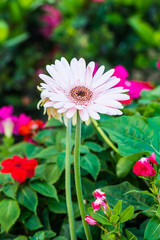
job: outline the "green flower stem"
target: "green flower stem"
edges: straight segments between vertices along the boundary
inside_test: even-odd
[[[115,152],[119,154],[118,150],[108,137],[106,135],[103,130],[99,127],[97,121],[93,119],[91,119],[93,124],[94,125],[96,129],[104,140]]]
[[[85,215],[86,217],[85,210],[83,200],[82,188],[81,183],[80,165],[80,151],[81,133],[81,120],[78,111],[77,112],[77,120],[76,129],[75,142],[74,159],[74,165],[75,177],[75,181],[77,196],[80,212],[86,236],[86,238],[87,240],[91,240],[92,238],[89,227],[85,220]]]
[[[65,181],[66,197],[66,201],[68,214],[69,224],[71,240],[76,240],[75,227],[74,217],[73,210],[72,202],[71,191],[71,177],[70,172],[71,168],[70,159],[70,152],[71,128],[71,119],[67,119],[66,137],[66,154],[65,171]]]

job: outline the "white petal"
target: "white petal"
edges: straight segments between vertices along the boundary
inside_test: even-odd
[[[93,78],[93,82],[94,82],[101,77],[105,69],[104,65],[103,67],[102,65],[97,71],[94,76]]]
[[[76,111],[76,108],[72,108],[68,110],[66,114],[67,119],[68,118],[72,118]]]
[[[95,88],[99,86],[100,86],[105,82],[113,75],[114,71],[114,69],[112,69],[108,71],[104,74],[98,79],[95,81],[94,80],[93,87],[94,88]]]
[[[82,58],[80,58],[78,62],[78,74],[79,72],[78,76],[79,74],[80,83],[83,84],[84,84],[85,80],[86,68],[86,63],[84,59]]]
[[[42,106],[47,107],[53,107],[53,102],[47,102]]]
[[[54,104],[54,108],[58,108],[56,109],[61,108],[63,107],[65,103],[63,102],[58,102]]]
[[[79,114],[81,119],[83,120],[81,121],[87,121],[89,119],[89,115],[87,111],[85,110],[87,109],[82,109],[84,110],[79,110]]]
[[[95,111],[90,108],[87,109],[90,117],[96,120],[99,120],[100,119],[100,115]]]
[[[123,107],[121,103],[115,100],[111,99],[107,99],[105,95],[102,96],[95,100],[96,103],[107,106],[107,107],[120,108],[122,109]]]

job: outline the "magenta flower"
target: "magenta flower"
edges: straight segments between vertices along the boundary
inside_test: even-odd
[[[155,154],[153,152],[150,157],[146,157],[146,158],[144,157],[140,159],[140,160],[136,162],[133,168],[133,172],[138,176],[143,176],[147,177],[155,175],[156,173],[155,169],[153,168],[149,162],[149,161],[158,165],[158,163],[155,158]]]
[[[106,200],[106,194],[105,193],[100,190],[102,189],[97,189],[94,191],[94,195],[96,199],[105,200]]]
[[[115,86],[121,86],[125,88],[129,89],[129,94],[131,99],[134,99],[139,98],[142,90],[150,90],[154,88],[154,87],[150,82],[146,82],[133,80],[127,80],[128,75],[129,75],[127,71],[123,66],[119,65],[115,67],[115,71],[113,75],[114,76],[119,77],[121,79],[119,83]],[[121,102],[124,103],[129,103],[127,102]]]
[[[85,221],[90,225],[96,225],[97,221],[92,218],[92,217],[88,215],[85,217]]]
[[[100,206],[102,206],[104,209],[104,211],[106,214],[107,206],[102,200],[98,198],[98,199],[95,200],[92,204],[92,206],[94,210],[94,212],[100,210]]]
[[[59,10],[48,4],[46,4],[42,6],[42,11],[43,9],[44,13],[41,17],[41,21],[43,25],[40,30],[40,31],[45,38],[49,38],[51,35],[55,27],[59,25],[61,21],[61,14]]]
[[[157,63],[157,67],[160,71],[160,57]]]

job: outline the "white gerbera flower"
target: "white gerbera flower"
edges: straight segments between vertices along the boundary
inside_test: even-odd
[[[50,75],[40,74],[39,77],[46,83],[41,83],[41,99],[38,105],[43,105],[45,109],[50,117],[52,116],[61,120],[62,115],[66,118],[75,118],[77,110],[79,112],[80,118],[84,121],[88,121],[90,117],[97,120],[100,119],[99,113],[110,115],[121,115],[122,113],[119,109],[123,108],[122,104],[118,101],[128,100],[129,96],[123,93],[129,91],[120,87],[113,87],[121,80],[116,77],[111,77],[114,72],[114,68],[104,73],[104,66],[101,66],[97,71],[93,77],[93,74],[95,63],[91,62],[86,66],[86,61],[82,58],[78,60],[74,57],[69,64],[67,60],[63,56],[60,61],[56,60],[54,65],[47,65],[46,69]]]

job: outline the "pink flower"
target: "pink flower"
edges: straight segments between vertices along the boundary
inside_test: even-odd
[[[150,90],[154,88],[154,87],[150,82],[146,82],[133,80],[127,80],[128,75],[129,75],[127,71],[123,66],[119,65],[115,67],[115,71],[113,75],[114,76],[119,77],[121,79],[119,83],[115,86],[121,86],[125,88],[129,89],[129,94],[131,99],[134,99],[139,98],[142,90]],[[127,104],[131,102],[126,102],[122,101],[122,103],[126,103]]]
[[[13,133],[17,135],[20,134],[20,130],[21,126],[28,124],[29,121],[31,121],[31,117],[26,115],[23,113],[22,113],[18,116],[20,117],[16,117],[15,125],[14,128]]]
[[[41,27],[40,31],[45,38],[49,38],[51,36],[52,32],[53,31],[55,27],[59,25],[61,21],[61,14],[59,10],[48,4],[46,4],[42,6],[42,11],[43,9],[44,13],[41,17],[41,22],[42,22],[44,26]]]
[[[157,67],[160,71],[160,57],[157,63]]]
[[[106,200],[106,194],[105,193],[100,190],[102,189],[97,189],[94,191],[94,195],[96,199],[105,200]]]
[[[93,72],[93,78],[96,73],[98,69],[98,64],[99,63],[95,62],[95,66]]]
[[[104,209],[104,211],[106,214],[107,206],[102,200],[98,198],[99,199],[96,199],[92,204],[92,208],[93,206],[94,211],[98,211],[100,208],[101,205]]]
[[[92,218],[92,217],[88,215],[85,217],[85,221],[90,225],[96,225],[97,221]]]
[[[160,164],[156,161],[155,157],[155,153],[153,152],[150,157],[146,157],[147,160],[154,164],[158,164],[156,165]]]
[[[143,176],[147,177],[155,175],[156,173],[155,169],[154,169],[148,161],[149,159],[147,161],[147,158],[141,158],[140,160],[136,162],[133,168],[133,172],[138,176]],[[153,157],[152,155],[151,159]],[[157,162],[156,164],[158,164]],[[152,159],[151,160],[152,162]]]
[[[14,131],[14,127],[16,123],[17,119],[17,117],[12,115],[13,111],[13,106],[5,106],[0,109],[0,133],[2,133],[6,135],[4,136],[11,137]]]
[[[55,64],[49,65],[48,64],[46,68],[50,75],[40,74],[40,78],[44,81],[39,89],[41,92],[41,99],[38,105],[43,106],[50,117],[54,116],[56,118],[61,120],[62,115],[66,121],[66,118],[71,118],[76,119],[77,114],[77,110],[82,121],[88,121],[90,117],[97,120],[100,119],[99,113],[110,115],[121,115],[122,113],[119,109],[123,108],[122,104],[118,101],[124,100],[128,100],[130,96],[123,94],[129,90],[122,88],[124,87],[114,87],[119,81],[119,79],[115,77],[110,77],[113,75],[114,69],[112,69],[104,73],[104,66],[101,66],[93,77],[93,72],[95,67],[95,63],[91,62],[86,66],[86,61],[82,58],[78,60],[74,57],[69,65],[68,61],[62,57],[60,61],[56,59]]]
[[[132,100],[133,99],[139,98],[142,90],[150,90],[154,88],[153,84],[152,86],[151,83],[147,82],[132,80],[131,81],[127,80],[125,82],[126,88],[127,86],[129,90],[129,94]]]

